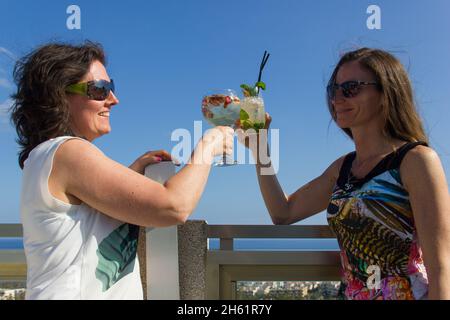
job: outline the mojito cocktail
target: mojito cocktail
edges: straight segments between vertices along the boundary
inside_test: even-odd
[[[258,132],[259,129],[263,129],[265,125],[265,113],[264,102],[261,96],[250,96],[245,98],[241,100],[240,122],[241,126],[244,130],[253,129]]]
[[[258,79],[254,86],[251,86],[247,84],[242,84],[241,86],[243,93],[245,97],[241,103],[240,120],[240,126],[243,130],[253,129],[257,132],[265,127],[265,113],[264,102],[260,94],[260,90],[266,90],[266,84],[261,81],[262,72],[265,66],[270,55],[265,51],[261,62],[259,72]]]

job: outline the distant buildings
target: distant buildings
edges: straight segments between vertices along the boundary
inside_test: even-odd
[[[0,300],[24,300],[25,298],[25,292],[26,282],[23,280],[0,280]]]
[[[237,283],[236,298],[240,300],[326,300],[333,300],[338,299],[338,293],[340,282],[314,281],[241,281]],[[23,300],[25,297],[25,288],[19,288],[19,284],[15,284],[4,288],[0,288],[0,300]]]
[[[0,289],[0,300],[24,300],[25,296],[25,289]]]
[[[252,281],[250,282],[239,282],[237,288],[237,299],[248,300],[246,299],[271,300],[269,299],[278,300],[331,300],[338,299],[338,293],[340,282],[310,281],[296,281],[290,282],[286,281],[276,282],[267,282],[263,281],[258,282]]]

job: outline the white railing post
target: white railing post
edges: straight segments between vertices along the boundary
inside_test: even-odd
[[[165,228],[146,228],[146,266],[147,300],[180,300],[178,249],[177,225]],[[175,174],[175,165],[171,162],[167,161],[148,166],[145,171],[145,176],[160,183],[164,183],[168,179]]]
[[[173,226],[165,228],[147,228],[146,237],[146,245],[147,287],[147,294],[148,300],[180,300],[179,279],[178,242],[177,226]]]

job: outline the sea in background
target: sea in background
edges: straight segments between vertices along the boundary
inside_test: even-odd
[[[297,250],[301,251],[305,251],[309,250],[314,251],[326,251],[339,250],[338,244],[336,239],[234,239],[234,250],[238,251],[247,250],[252,250],[259,251],[257,250],[293,251]],[[0,250],[23,250],[23,238],[0,238]],[[210,250],[218,250],[220,246],[219,239],[209,239],[209,243],[208,246]]]
[[[234,239],[234,250],[238,251],[249,250],[260,251],[264,250],[295,251],[325,251],[340,250],[336,239]],[[220,246],[220,239],[209,239],[209,250],[218,250]]]
[[[0,250],[19,250],[23,249],[23,238],[19,238],[21,237],[17,238],[0,238]]]

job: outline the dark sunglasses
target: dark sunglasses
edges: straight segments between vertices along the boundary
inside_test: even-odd
[[[71,93],[79,94],[87,97],[93,100],[102,101],[107,99],[111,91],[114,92],[115,90],[114,83],[112,78],[110,82],[103,80],[96,80],[69,85],[66,89],[66,92]]]
[[[353,81],[347,81],[341,84],[335,84],[327,86],[327,93],[328,97],[330,100],[334,100],[336,96],[336,91],[340,88],[342,89],[342,93],[345,98],[351,98],[356,96],[360,93],[362,86],[371,85],[375,85],[379,87],[379,84],[375,82]]]

